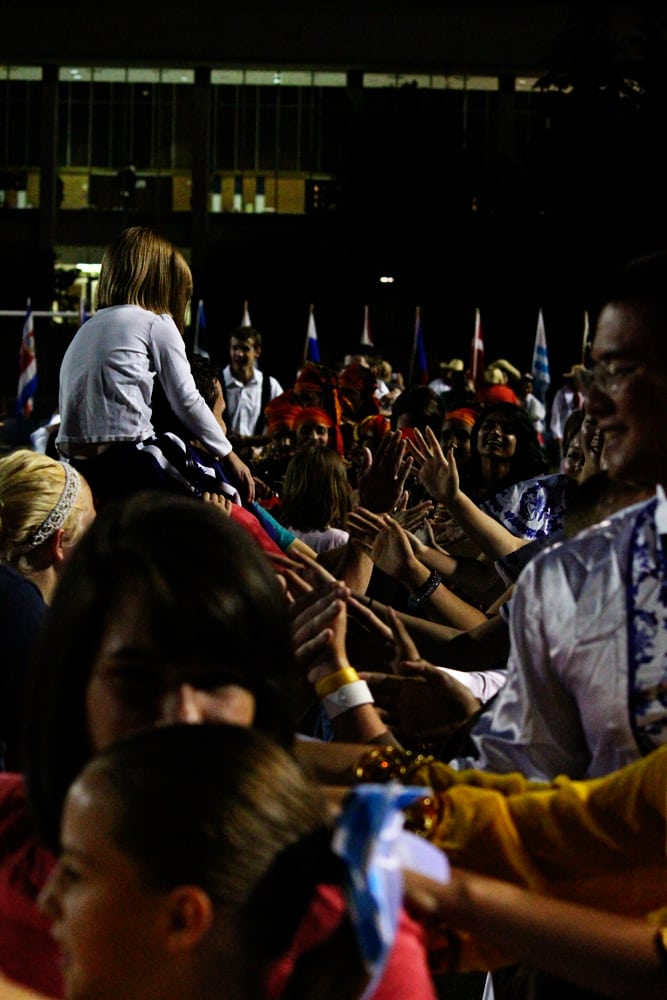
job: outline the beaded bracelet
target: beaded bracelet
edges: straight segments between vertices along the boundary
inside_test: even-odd
[[[423,765],[432,763],[435,759],[432,755],[415,754],[411,751],[389,745],[372,749],[361,757],[353,766],[353,776],[356,782],[362,783],[373,782],[383,782],[393,780],[403,781],[409,778],[414,771]]]
[[[341,687],[355,682],[359,680],[358,672],[353,667],[344,667],[332,674],[327,675],[320,680],[315,685],[315,691],[318,697],[322,698],[330,694]]]
[[[442,576],[434,569],[427,579],[419,588],[415,594],[410,595],[407,602],[408,607],[413,610],[419,608],[434,592],[442,582]]]
[[[413,773],[421,767],[434,761],[435,757],[387,745],[372,750],[359,759],[353,766],[353,777],[356,783],[399,781],[403,784],[410,784]],[[442,809],[438,799],[431,794],[429,787],[424,787],[424,798],[406,809],[406,828],[412,832],[427,839],[440,820]]]

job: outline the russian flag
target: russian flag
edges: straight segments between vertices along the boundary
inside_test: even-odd
[[[306,341],[304,355],[304,361],[310,361],[316,363],[320,363],[320,355],[318,339],[314,317],[314,307],[311,303],[308,323]]]
[[[37,368],[31,299],[27,300],[27,310],[23,326],[19,365],[19,373],[16,410],[17,416],[29,417],[33,413],[35,395],[37,387]]]

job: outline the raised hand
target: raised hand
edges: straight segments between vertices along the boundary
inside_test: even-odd
[[[436,501],[447,504],[456,498],[459,491],[459,477],[453,447],[448,450],[447,457],[443,452],[436,435],[431,428],[426,428],[425,437],[416,429],[415,433],[420,449],[426,452],[426,456],[419,473],[419,480],[428,492]]]
[[[406,458],[406,442],[401,436],[400,432],[396,431],[384,435],[373,457],[360,474],[358,488],[360,502],[363,507],[377,513],[384,513],[392,510],[400,504],[408,476],[412,468],[413,461],[411,457]]]

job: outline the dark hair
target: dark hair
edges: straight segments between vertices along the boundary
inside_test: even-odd
[[[218,394],[218,389],[221,385],[218,367],[208,359],[200,355],[193,355],[190,361],[190,365],[195,384],[200,394],[203,398],[210,410],[212,410]]]
[[[229,341],[233,338],[242,341],[252,341],[255,348],[262,348],[262,337],[259,331],[251,326],[240,326],[229,333]]]
[[[61,809],[67,786],[92,754],[85,705],[86,689],[103,634],[121,594],[146,592],[147,626],[171,660],[191,661],[199,657],[223,666],[231,681],[253,692],[256,701],[255,726],[287,746],[295,731],[294,652],[284,600],[271,566],[260,551],[247,543],[247,535],[216,509],[196,500],[146,493],[105,509],[73,552],[64,571],[41,634],[28,693],[26,755],[27,780],[38,829],[51,844],[56,842]]]
[[[434,390],[427,386],[414,386],[399,395],[393,404],[390,421],[392,430],[396,430],[399,417],[406,414],[410,416],[413,425],[423,432],[429,425],[439,437],[442,426],[444,411],[438,395]]]
[[[234,913],[235,926],[242,931],[253,979],[260,978],[267,963],[285,952],[319,882],[338,879],[339,866],[329,851],[330,834],[325,799],[318,786],[306,776],[294,758],[260,733],[234,726],[209,725],[161,727],[123,739],[91,761],[84,773],[87,780],[103,783],[102,795],[112,806],[111,835],[117,847],[138,866],[142,880],[152,889],[167,892],[182,885],[201,886],[214,904]]]
[[[597,287],[593,311],[596,326],[603,307],[612,303],[624,303],[635,306],[642,313],[643,329],[654,335],[659,356],[667,363],[667,250],[664,249],[629,260],[604,277]]]
[[[503,489],[514,484],[534,477],[546,471],[546,461],[533,425],[527,413],[520,407],[508,402],[499,402],[484,408],[473,426],[471,434],[471,458],[466,470],[472,491],[481,489],[483,485],[480,457],[477,446],[479,431],[485,420],[493,413],[510,418],[513,422],[516,439],[516,451],[510,462],[510,472],[498,487]]]
[[[302,531],[319,530],[342,523],[352,507],[351,491],[344,462],[334,449],[317,444],[310,444],[297,451],[288,464],[283,488],[281,492],[281,520],[286,525]]]

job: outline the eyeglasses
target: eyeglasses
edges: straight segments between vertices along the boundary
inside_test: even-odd
[[[631,376],[645,370],[646,366],[645,362],[632,362],[628,363],[599,361],[595,363],[589,371],[590,380],[600,391],[613,395],[620,391]]]

